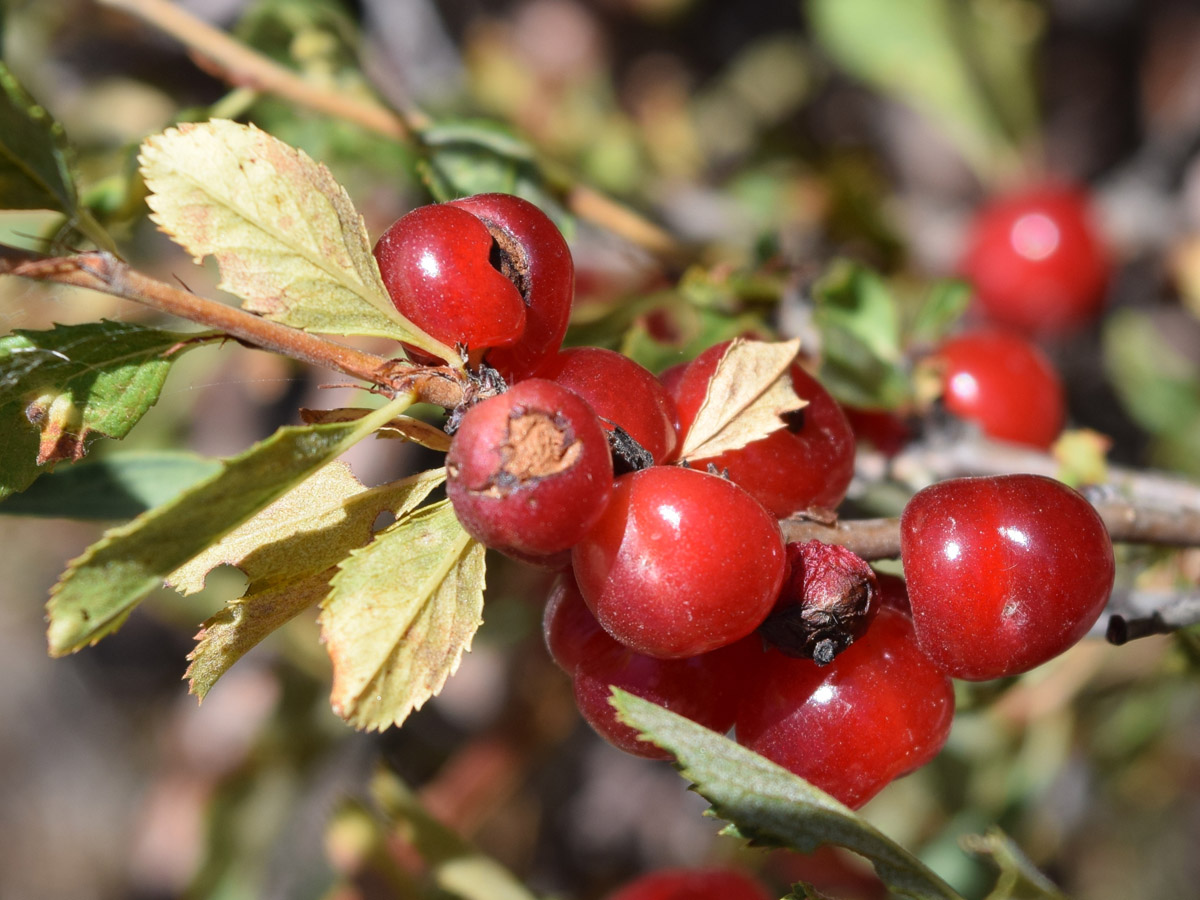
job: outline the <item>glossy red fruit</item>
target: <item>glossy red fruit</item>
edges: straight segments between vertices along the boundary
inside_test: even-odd
[[[675,421],[677,417],[674,403],[664,387],[647,369],[620,353],[597,347],[576,347],[559,352],[538,370],[538,377],[553,381],[570,389],[585,399],[600,418],[623,429],[651,454],[655,463],[663,463],[674,449],[677,437]]]
[[[945,341],[935,355],[941,374],[944,407],[955,415],[978,424],[985,435],[1000,440],[1024,444],[1044,449],[1050,447],[1062,430],[1065,404],[1062,382],[1049,360],[1033,343],[1018,334],[996,330],[982,330],[961,335]]]
[[[909,619],[891,608],[882,608],[865,634],[825,667],[771,650],[763,656],[757,672],[748,677],[735,728],[738,742],[797,774],[850,807],[858,808],[893,780],[925,764],[939,752],[948,735],[955,706],[952,681],[920,651]]]
[[[778,519],[812,507],[835,508],[844,497],[853,475],[855,446],[854,434],[840,407],[818,382],[797,364],[791,370],[794,390],[810,404],[790,417],[788,426],[744,447],[713,458],[687,460],[693,468],[704,469],[711,463],[754,497]],[[684,443],[689,429],[706,395],[710,379],[727,347],[727,341],[708,349],[692,362],[679,383],[675,397],[680,419],[680,446]]]
[[[686,361],[672,365],[658,374],[657,378],[672,398],[677,396],[678,387],[691,361]]]
[[[492,262],[496,242],[483,221],[468,211],[444,204],[419,207],[389,226],[373,249],[385,286],[399,312],[430,335],[451,347],[462,344],[473,350],[514,344],[526,331],[526,306],[514,281]]]
[[[543,630],[547,646],[555,662],[572,676],[578,709],[594,730],[613,745],[632,754],[648,758],[665,759],[670,755],[651,744],[638,739],[637,732],[620,722],[609,700],[614,686],[672,710],[722,734],[733,726],[741,690],[739,679],[752,668],[762,652],[761,643],[752,637],[728,647],[688,659],[666,660],[635,653],[614,640],[601,627],[584,602],[572,578],[567,574],[556,583],[544,611]]]
[[[990,319],[1031,333],[1063,333],[1085,324],[1101,312],[1111,271],[1110,257],[1096,223],[1086,191],[1064,184],[1044,184],[994,198],[978,210],[970,229],[960,270],[973,285],[978,302]]]
[[[592,530],[572,551],[572,565],[582,596],[603,627],[620,642],[641,653],[662,658],[689,657],[724,646],[748,635],[763,621],[777,597],[784,573],[784,546],[777,522],[746,492],[722,478],[696,470],[674,467],[653,467],[618,477],[609,505]]]
[[[843,407],[843,411],[858,441],[868,443],[881,453],[890,458],[900,453],[912,438],[912,430],[904,419],[893,412],[882,410],[873,410],[850,407]]]
[[[1050,478],[1026,474],[954,479],[941,482],[916,493],[901,516],[901,552],[915,629],[922,649],[937,666],[957,679],[982,680],[1020,674],[1058,655],[1082,638],[1100,615],[1110,595],[1114,577],[1113,549],[1107,530],[1093,507],[1074,490]]]
[[[636,731],[620,721],[610,701],[612,688],[617,688],[669,709],[718,733],[728,732],[734,725],[742,693],[741,679],[746,670],[754,667],[755,657],[762,655],[761,642],[752,637],[704,654],[681,659],[662,659],[636,653],[602,632],[605,641],[589,641],[586,654],[579,659],[573,674],[574,696],[581,715],[596,732],[612,745],[630,754],[651,759],[669,759],[672,755],[651,743],[640,740]]]
[[[601,627],[584,602],[572,574],[567,571],[555,581],[543,611],[543,637],[552,659],[565,673],[573,675],[580,659],[588,655],[590,644],[605,646],[613,640]]]
[[[550,381],[530,379],[469,409],[458,428],[446,458],[448,496],[464,529],[481,542],[516,558],[553,567],[566,563],[565,551],[583,537],[602,514],[612,491],[612,464],[605,432],[589,406],[578,395]]]
[[[891,607],[903,613],[911,618],[911,607],[908,596],[906,583],[902,577],[893,574],[876,571],[876,577],[880,590],[880,605]]]
[[[708,869],[667,869],[645,875],[629,883],[610,896],[607,900],[771,900],[774,896],[759,883],[748,875],[733,870],[712,868]]]
[[[524,331],[516,341],[496,348],[487,354],[486,360],[511,382],[532,376],[541,364],[560,349],[570,316],[574,292],[575,269],[569,247],[552,220],[537,206],[519,197],[501,193],[486,193],[451,201],[448,205],[467,211],[482,220],[511,259],[509,273],[520,292],[526,311]]]

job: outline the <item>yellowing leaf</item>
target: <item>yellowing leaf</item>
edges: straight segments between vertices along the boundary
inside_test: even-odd
[[[331,702],[334,712],[358,729],[381,729],[402,723],[409,713],[437,694],[462,657],[481,621],[484,583],[484,547],[469,537],[459,524],[448,501],[440,501],[401,519],[341,565],[321,614],[322,634],[333,664]]]
[[[444,470],[439,469],[366,490],[343,462],[336,461],[323,468],[168,577],[167,582],[186,594],[201,590],[207,573],[222,563],[237,565],[250,579],[244,595],[207,620],[198,636],[187,674],[193,692],[202,698],[222,674],[254,645],[295,616],[326,597],[337,563],[370,540],[374,521],[385,509],[401,514],[420,503],[444,478]]]
[[[799,339],[786,342],[769,342],[735,339],[723,355],[710,379],[707,394],[693,421],[680,454],[683,459],[708,459],[766,437],[785,426],[784,414],[803,408],[808,403],[796,396],[788,369],[795,361],[800,345]]]
[[[324,333],[374,335],[403,340],[455,364],[459,355],[401,317],[387,296],[363,222],[346,193],[324,166],[257,128],[219,119],[204,123],[187,123],[146,140],[139,156],[143,175],[151,193],[147,200],[155,222],[200,262],[207,255],[215,256],[221,273],[221,287],[241,298],[245,308],[297,328]]]
[[[52,591],[47,607],[49,649],[54,656],[76,651],[118,629],[138,603],[172,573],[285,494],[298,483],[401,412],[412,399],[403,395],[358,422],[319,426],[285,427],[236,457],[226,460],[218,472],[200,481],[169,502],[109,531],[71,564]]]
[[[309,533],[335,529],[347,520],[345,505],[348,499],[365,489],[344,462],[335,461],[319,469],[287,493],[217,541],[187,563],[167,576],[166,583],[186,596],[203,590],[206,574],[221,564],[237,565],[252,580],[274,575],[319,571],[332,563],[315,563],[310,555],[295,552],[292,539]],[[367,521],[362,543],[369,539],[371,521]]]

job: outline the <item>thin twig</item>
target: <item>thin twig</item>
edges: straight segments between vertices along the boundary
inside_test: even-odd
[[[0,273],[91,289],[138,302],[218,331],[249,346],[282,354],[292,359],[334,370],[366,382],[381,392],[393,396],[414,390],[420,400],[450,409],[462,403],[469,386],[464,372],[448,368],[415,368],[407,361],[384,358],[263,318],[240,309],[193,294],[138,273],[105,251],[78,254],[70,257],[48,257],[0,245]]]
[[[1053,455],[1007,443],[989,440],[976,433],[955,434],[953,440],[914,443],[890,460],[878,453],[861,453],[856,461],[856,471],[865,484],[885,479],[896,481],[915,491],[935,482],[954,477],[1018,473],[1038,474],[1054,478],[1061,474],[1062,464]],[[1109,465],[1105,485],[1085,490],[1094,503],[1098,498],[1119,497],[1131,500],[1140,508],[1151,508],[1172,512],[1182,508],[1200,511],[1200,484],[1166,473]]]
[[[1151,544],[1182,547],[1200,547],[1200,509],[1159,510],[1140,506],[1130,501],[1109,499],[1093,503],[1114,542]],[[801,542],[814,539],[845,546],[868,561],[900,557],[900,518],[878,518],[874,519],[844,520],[828,525],[804,519],[789,519],[781,522],[785,537],[789,542]]]
[[[434,123],[425,113],[410,104],[401,114],[374,101],[316,85],[167,0],[99,0],[102,4],[132,14],[181,42],[204,67],[227,83],[275,95],[318,112],[358,124],[366,130],[397,140],[421,145],[421,132]],[[543,168],[554,171],[569,209],[577,215],[665,259],[678,259],[685,255],[684,249],[673,236],[632,209],[572,178],[563,178],[560,168],[540,159]]]
[[[415,130],[428,123],[408,121],[379,103],[348,95],[344,92],[316,85],[235,39],[179,6],[166,0],[99,0],[102,4],[131,14],[178,40],[213,74],[232,85],[270,93],[319,112],[353,122],[368,130],[399,140],[410,140]]]
[[[803,543],[814,539],[830,544],[845,546],[863,559],[872,560],[895,558],[900,555],[900,527],[898,518],[878,518],[874,519],[842,520],[832,524],[825,524],[807,519],[785,519],[781,524],[786,541],[790,543]]]
[[[1103,636],[1111,643],[1119,645],[1135,639],[1158,634],[1166,634],[1182,628],[1200,623],[1200,592],[1186,592],[1141,589],[1114,592],[1104,614],[1091,631],[1092,636]]]

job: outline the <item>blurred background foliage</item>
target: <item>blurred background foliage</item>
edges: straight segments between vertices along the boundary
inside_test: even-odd
[[[1107,435],[1111,462],[1200,476],[1200,9],[1187,0],[522,0],[192,0],[179,4],[322,89],[354,101],[389,103],[419,127],[406,141],[230,80],[112,2],[10,0],[2,6],[3,62],[66,130],[84,212],[105,228],[137,268],[212,296],[214,270],[196,267],[147,222],[135,160],[139,141],[175,122],[221,116],[251,121],[331,167],[376,235],[411,207],[456,192],[509,189],[542,203],[563,225],[578,261],[578,292],[572,340],[620,348],[658,372],[733,334],[784,332],[825,338],[824,374],[842,401],[892,410],[912,403],[911,359],[961,313],[961,298],[933,280],[953,275],[968,215],[989,192],[1048,173],[1092,185],[1119,266],[1103,321],[1045,345],[1068,384],[1071,424]],[[239,664],[199,708],[180,682],[195,625],[241,588],[237,571],[216,572],[204,594],[184,600],[165,591],[100,646],[52,663],[44,654],[42,602],[64,562],[97,537],[101,523],[0,517],[0,896],[17,898],[506,897],[486,863],[464,888],[445,873],[461,846],[418,822],[405,782],[430,812],[542,894],[590,900],[646,868],[724,860],[758,870],[778,888],[803,877],[837,898],[881,898],[882,888],[850,858],[747,851],[722,838],[669,767],[624,756],[598,741],[576,716],[568,682],[541,651],[539,623],[548,577],[496,558],[491,567],[485,628],[445,693],[395,733],[352,734],[327,709],[328,673],[312,617],[297,619]],[[1112,647],[1095,640],[1010,683],[963,686],[951,742],[936,763],[884,791],[865,815],[971,897],[989,890],[989,868],[961,851],[957,838],[998,823],[1071,896],[1193,898],[1200,879],[1200,698],[1196,633]],[[235,453],[295,417],[296,406],[352,405],[356,392],[267,354],[232,349],[187,355],[156,408],[120,448],[97,446],[94,457],[168,448],[208,456]],[[102,295],[0,279],[0,317],[7,329],[150,315]],[[0,214],[0,242],[62,250],[84,245],[82,221],[39,211]],[[579,200],[579,188],[597,189],[665,227],[673,244],[647,249],[613,235]],[[1195,590],[1200,581],[1198,553],[1127,551],[1125,585]],[[413,471],[420,451],[385,443],[355,448],[352,464],[368,484]],[[896,500],[862,491],[860,510],[883,513]]]

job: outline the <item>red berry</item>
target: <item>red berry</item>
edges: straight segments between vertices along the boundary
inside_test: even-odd
[[[690,363],[686,361],[685,362],[677,363],[660,372],[657,377],[672,398],[677,396],[678,387]]]
[[[867,630],[879,607],[879,589],[876,575],[867,562],[845,547],[810,540],[804,543],[789,543],[786,548],[787,572],[781,592],[772,612],[759,630],[764,639],[786,655],[814,660],[819,665],[826,665]]]
[[[487,193],[451,201],[449,205],[465,210],[484,222],[502,247],[513,246],[511,276],[519,289],[525,305],[525,329],[518,340],[495,349],[487,354],[487,362],[498,370],[511,382],[531,376],[545,359],[559,350],[569,322],[574,292],[574,264],[568,245],[551,219],[535,205],[516,196],[499,193]]]
[[[893,780],[925,764],[937,754],[947,738],[954,709],[953,684],[918,648],[910,621],[900,612],[884,607],[864,635],[825,667],[771,650],[763,656],[756,672],[743,680],[747,687],[736,722],[738,742],[792,771],[853,809],[862,805]]]
[[[904,419],[895,413],[884,410],[874,410],[850,407],[843,407],[843,411],[858,441],[868,443],[881,453],[888,457],[894,457],[908,444],[912,437],[912,431]]]
[[[769,894],[763,886],[749,876],[733,870],[723,869],[669,869],[655,872],[641,877],[629,883],[608,898],[608,900],[770,900],[775,894]]]
[[[731,482],[700,471],[675,467],[653,467],[618,477],[609,505],[593,529],[572,551],[572,564],[581,593],[603,627],[620,642],[643,654],[667,658],[693,656],[731,643],[749,634],[763,621],[777,597],[784,573],[784,546],[778,524],[755,500]]]
[[[761,643],[752,637],[712,652],[685,659],[660,659],[633,652],[607,634],[588,610],[572,578],[565,576],[556,583],[544,612],[543,625],[547,646],[555,662],[573,677],[577,705],[584,718],[603,738],[624,751],[647,758],[666,759],[670,755],[652,744],[638,739],[637,731],[620,722],[609,700],[614,686],[665,707],[722,734],[732,728],[741,691],[739,679],[761,654]]]
[[[605,433],[586,402],[564,387],[539,379],[527,379],[506,392],[475,405],[464,415],[446,458],[448,496],[463,527],[478,540],[519,559],[550,566],[565,564],[564,552],[582,538],[603,512],[612,490],[612,464]]]
[[[515,343],[526,330],[526,308],[518,288],[492,261],[496,242],[484,223],[470,212],[448,205],[431,205],[414,209],[387,229],[373,248],[386,289],[401,314],[438,340],[451,346],[462,344],[473,350]]]
[[[1070,185],[1035,185],[992,200],[979,210],[972,223],[961,265],[962,274],[973,284],[978,301],[990,318],[1030,333],[1063,333],[1087,323],[1100,312],[1111,271],[1110,257],[1096,226],[1086,192]]]
[[[935,355],[941,368],[944,404],[950,413],[978,424],[984,434],[997,439],[1048,449],[1062,430],[1065,403],[1062,383],[1050,362],[1034,344],[1019,335],[997,330],[986,330],[965,334],[945,341]]]
[[[896,575],[876,571],[876,577],[880,592],[880,602],[882,606],[889,606],[903,613],[911,618],[911,606],[908,598],[907,587],[904,579]]]
[[[671,755],[652,743],[640,740],[636,731],[618,720],[616,712],[610,701],[613,686],[654,703],[719,733],[725,733],[733,727],[743,690],[741,678],[762,653],[761,642],[752,637],[700,655],[681,659],[663,659],[636,653],[600,631],[606,640],[589,640],[586,654],[579,659],[573,675],[575,702],[582,716],[595,731],[609,743],[630,754],[652,759],[670,759]]]
[[[794,389],[809,405],[790,417],[786,427],[744,447],[713,458],[687,460],[691,466],[702,469],[711,463],[720,471],[727,471],[730,479],[742,487],[779,519],[812,507],[835,508],[844,497],[853,475],[855,444],[854,435],[840,407],[818,382],[798,365],[792,365],[791,372]],[[682,445],[707,392],[710,379],[729,343],[721,343],[707,350],[691,363],[680,382],[675,397],[680,419],[680,441]]]
[[[901,516],[901,553],[915,628],[922,649],[940,668],[958,679],[981,680],[1020,674],[1060,654],[1084,636],[1103,611],[1114,581],[1114,561],[1111,540],[1099,515],[1083,497],[1065,485],[1045,477],[1026,474],[945,480],[915,494]]]
[[[588,654],[590,645],[594,642],[605,645],[613,640],[601,627],[584,602],[571,573],[564,573],[554,584],[543,613],[543,634],[547,648],[554,662],[567,673],[573,675],[580,659]]]
[[[676,442],[676,411],[673,401],[659,381],[647,369],[620,353],[597,347],[578,347],[562,351],[546,362],[537,373],[538,377],[553,381],[574,391],[585,399],[599,417],[623,429],[651,454],[655,463],[662,463],[674,449]]]

